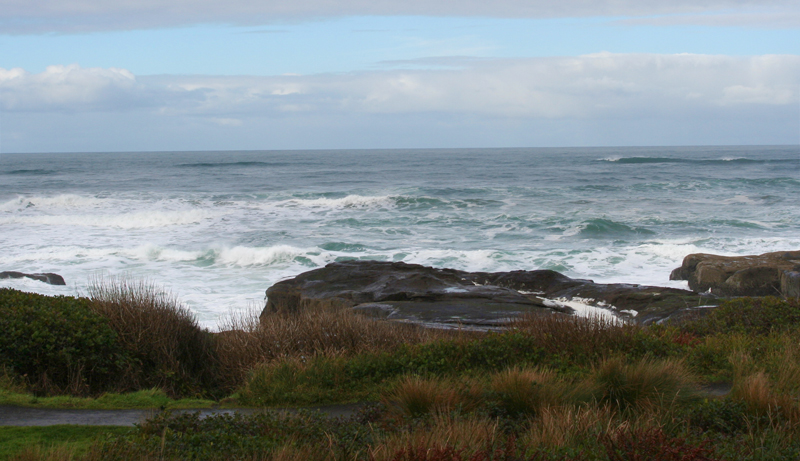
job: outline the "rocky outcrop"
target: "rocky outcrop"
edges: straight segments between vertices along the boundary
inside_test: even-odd
[[[572,313],[576,301],[645,323],[671,318],[694,307],[708,304],[708,298],[685,290],[622,284],[596,284],[590,280],[572,279],[557,272],[545,270],[487,273],[440,269],[399,262],[359,261],[336,262],[277,283],[266,291],[267,301],[262,314],[307,308],[328,307],[352,308],[388,318],[433,324],[454,324],[493,325],[526,312],[550,312]]]
[[[696,292],[705,292],[709,290],[714,294],[722,296],[760,296],[777,295],[797,297],[800,292],[800,251],[776,252],[757,255],[730,257],[707,254],[691,254],[685,257],[682,266],[672,271],[670,280],[687,280],[691,289]]]
[[[15,279],[24,277],[36,280],[53,285],[66,285],[66,284],[62,276],[52,273],[43,273],[29,274],[13,271],[0,272],[0,279]]]

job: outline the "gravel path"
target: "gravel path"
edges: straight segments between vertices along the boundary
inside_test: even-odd
[[[68,409],[50,409],[10,406],[0,406],[0,426],[35,426],[66,425],[131,426],[155,415],[159,411],[154,409],[142,410],[90,410]],[[362,405],[358,404],[335,405],[305,408],[306,410],[319,411],[331,417],[349,416],[355,413]],[[240,408],[236,409],[199,409],[175,410],[174,413],[195,412],[200,412],[201,417],[205,417],[218,414],[250,414],[264,410],[249,408]],[[275,408],[269,410],[294,413],[300,410],[296,408]]]

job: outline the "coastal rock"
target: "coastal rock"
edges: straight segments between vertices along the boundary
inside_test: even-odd
[[[66,284],[62,276],[52,273],[43,273],[29,274],[13,271],[4,271],[0,273],[0,279],[16,279],[25,277],[53,285],[66,285]]]
[[[266,291],[267,300],[262,316],[272,312],[294,311],[298,309],[327,307],[352,308],[387,318],[432,324],[493,325],[527,312],[572,313],[576,303],[595,306],[642,323],[664,320],[690,308],[708,304],[707,298],[685,290],[624,284],[597,284],[589,280],[573,279],[554,271],[544,270],[486,273],[441,269],[400,262],[360,261],[345,261],[333,263],[277,283]]]
[[[800,251],[791,251],[787,252],[775,252],[758,255],[731,257],[708,254],[691,254],[685,257],[681,267],[674,269],[670,276],[670,280],[687,280],[691,289],[696,292],[705,292],[709,290],[716,295],[725,296],[760,296],[777,295],[797,297],[800,290],[800,282],[798,274],[800,270]]]

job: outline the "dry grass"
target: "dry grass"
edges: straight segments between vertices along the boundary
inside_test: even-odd
[[[783,419],[793,426],[800,424],[800,406],[794,396],[784,393],[776,392],[775,388],[770,381],[768,375],[763,372],[757,372],[749,375],[738,377],[734,382],[730,397],[745,402],[749,410],[758,415],[765,416],[769,419]]]
[[[530,428],[521,440],[526,446],[549,448],[567,446],[575,443],[580,440],[590,438],[602,433],[607,433],[616,431],[624,424],[616,412],[608,406],[583,405],[578,407],[574,406],[555,406],[542,409],[537,418],[531,421]]]
[[[518,330],[537,340],[541,347],[552,353],[568,352],[578,352],[582,354],[604,354],[620,350],[631,343],[633,337],[642,327],[631,324],[622,324],[616,321],[601,317],[590,317],[586,318],[573,315],[565,315],[553,314],[549,315],[535,314],[526,314],[508,324],[510,328]]]
[[[508,415],[518,415],[523,414],[530,415],[538,413],[543,408],[561,403],[567,388],[565,383],[557,377],[555,373],[549,370],[537,368],[521,368],[515,367],[498,373],[493,376],[490,385],[491,394],[497,402],[498,406]]]
[[[591,387],[596,400],[602,404],[609,404],[623,411],[644,409],[667,406],[688,401],[696,396],[696,380],[688,371],[682,361],[673,359],[659,360],[643,359],[628,365],[621,357],[614,357],[604,361],[595,368],[586,384]]]
[[[215,389],[213,363],[213,337],[199,327],[191,311],[180,303],[173,295],[150,282],[111,277],[107,278],[97,278],[91,281],[89,291],[93,310],[108,319],[110,327],[117,333],[119,342],[123,350],[130,354],[133,360],[131,365],[119,379],[119,391],[146,389],[157,387],[163,389],[172,396],[200,395],[204,389]]]
[[[281,359],[305,357],[321,354],[332,356],[353,355],[358,353],[389,350],[399,345],[420,343],[443,337],[454,337],[457,333],[447,331],[426,329],[416,325],[372,319],[355,313],[348,309],[306,309],[291,313],[272,313],[259,318],[256,309],[252,309],[240,315],[233,315],[221,325],[222,333],[218,334],[217,351],[220,372],[228,380],[231,387],[241,384],[249,371],[260,364]]]
[[[464,450],[462,454],[467,460],[475,452],[495,444],[501,437],[502,433],[497,420],[479,416],[472,416],[464,418],[455,418],[449,415],[438,414],[433,417],[430,425],[420,426],[411,431],[393,434],[370,448],[371,459],[375,461],[391,460],[398,453],[410,447],[452,447],[457,450]]]
[[[389,406],[396,406],[405,416],[416,418],[435,413],[448,413],[460,406],[464,401],[462,392],[458,392],[460,387],[448,381],[437,378],[425,378],[417,376],[409,376],[398,383],[394,390],[387,395],[384,402]]]

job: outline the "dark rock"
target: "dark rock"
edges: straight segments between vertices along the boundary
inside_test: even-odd
[[[439,324],[493,325],[527,312],[554,313],[573,313],[564,301],[577,300],[606,308],[622,316],[633,317],[637,322],[648,323],[669,318],[680,311],[707,304],[707,298],[685,290],[622,284],[596,284],[590,280],[572,279],[557,272],[546,270],[487,273],[440,269],[399,262],[359,261],[336,262],[277,283],[267,290],[267,301],[263,313],[293,311],[304,308],[352,308],[384,318]]]
[[[672,271],[670,280],[688,280],[690,288],[696,292],[710,291],[715,294],[723,296],[758,296],[779,295],[796,297],[799,289],[796,277],[790,274],[797,271],[800,260],[800,250],[791,252],[776,252],[757,255],[730,257],[707,254],[690,254],[684,258],[682,266]]]
[[[66,285],[66,284],[62,276],[52,273],[43,273],[29,274],[13,271],[0,272],[0,279],[16,279],[25,277],[36,280],[53,285]]]
[[[783,271],[781,274],[781,291],[783,295],[788,298],[800,298],[800,271],[796,270],[791,271]]]

